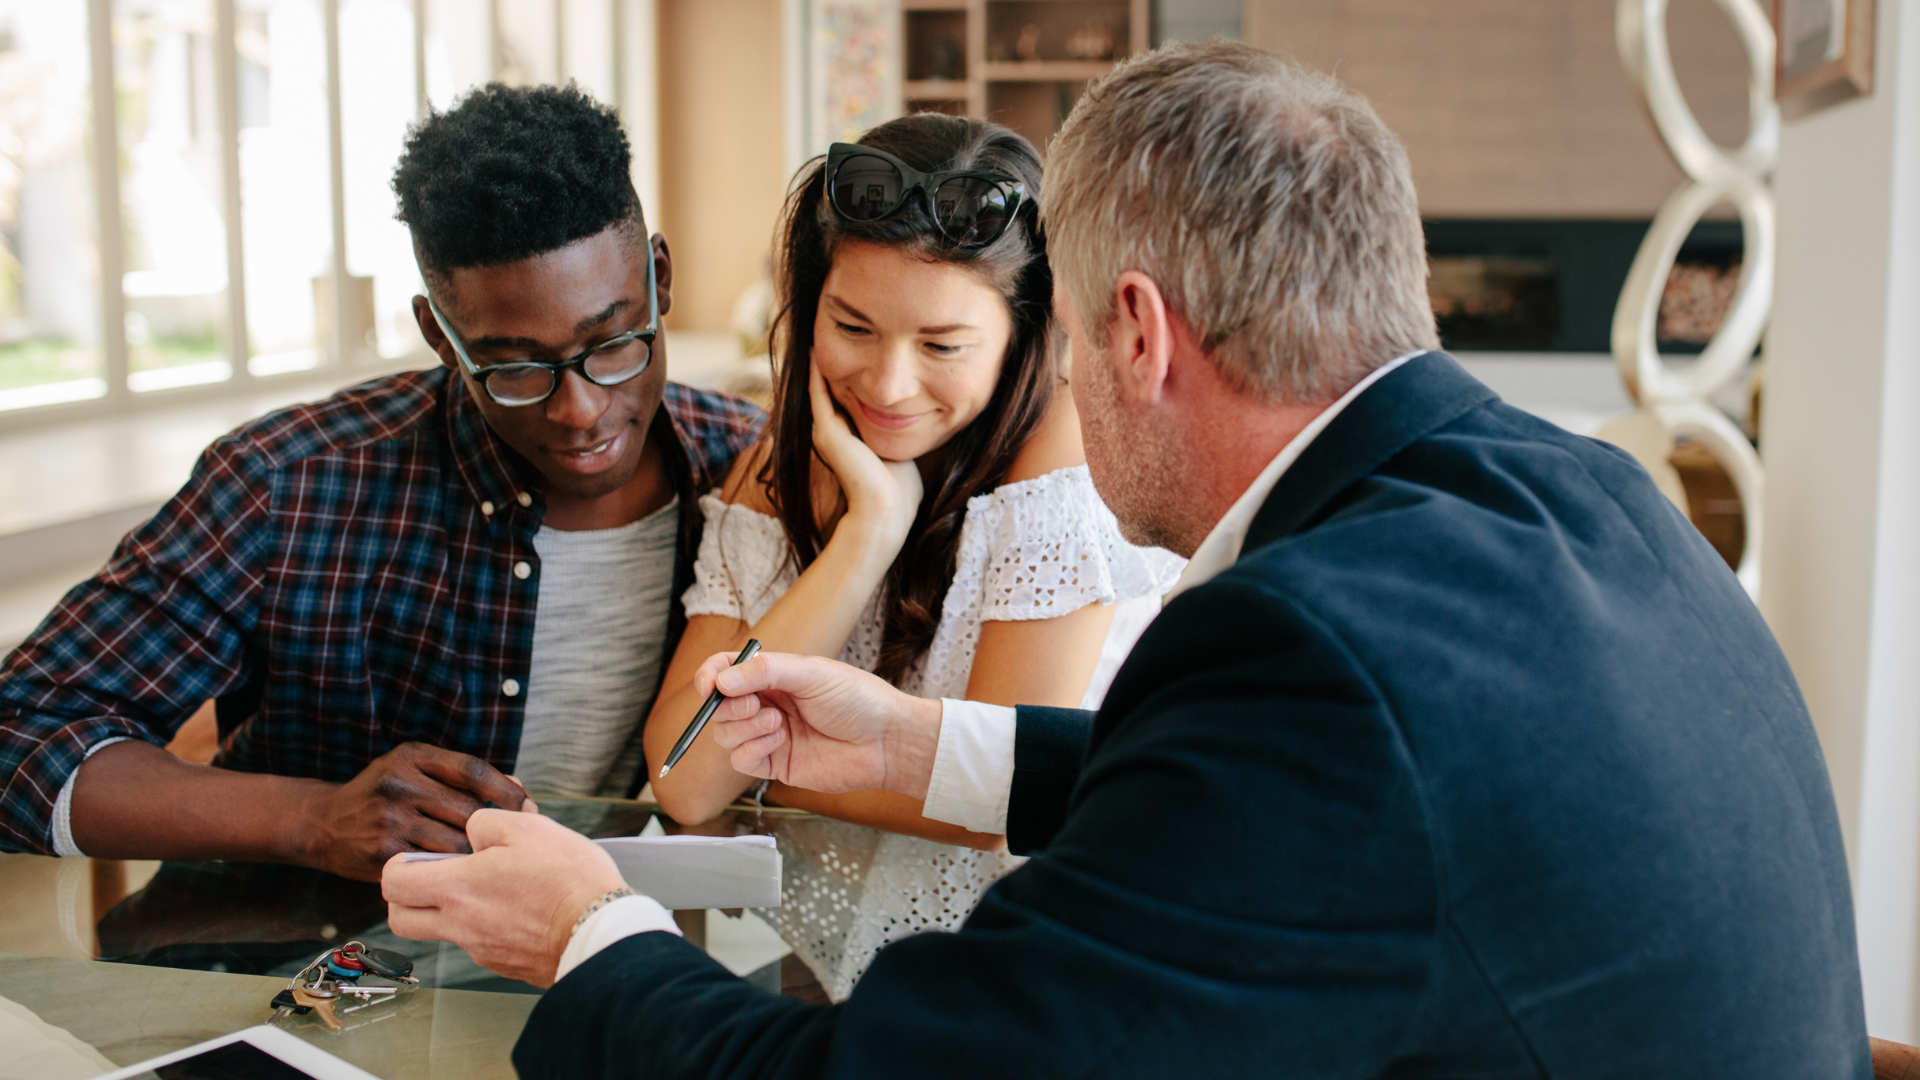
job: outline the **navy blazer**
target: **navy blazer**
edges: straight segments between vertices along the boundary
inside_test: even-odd
[[[1762,619],[1718,556],[1626,454],[1508,407],[1443,353],[1414,358],[1355,399],[1288,470],[1258,513],[1236,566],[1171,603],[1136,645],[1099,712],[1020,710],[1009,842],[1036,857],[992,888],[960,933],[917,935],[883,949],[846,1003],[814,1007],[749,987],[681,939],[657,932],[624,939],[570,973],[537,1006],[513,1056],[522,1077],[1036,1076],[1868,1078],[1870,1070],[1844,849],[1821,751],[1791,673]]]

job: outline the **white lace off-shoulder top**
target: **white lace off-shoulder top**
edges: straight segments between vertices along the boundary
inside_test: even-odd
[[[1098,496],[1084,465],[1005,485],[969,500],[959,542],[956,571],[931,645],[901,687],[917,696],[964,698],[982,622],[1056,618],[1095,602],[1119,605],[1082,706],[1096,708],[1122,661],[1181,572],[1185,561],[1163,549],[1134,547],[1121,536],[1115,518]],[[791,821],[779,839],[786,870],[781,909],[763,912],[836,1001],[845,998],[880,946],[922,930],[954,930],[992,882],[1023,861],[1010,855],[947,845],[822,818]],[[709,494],[699,502],[706,521],[692,585],[682,597],[687,615],[721,615],[751,623],[759,620],[798,577],[780,521]],[[877,592],[869,601],[838,659],[870,671],[877,665],[883,621]]]

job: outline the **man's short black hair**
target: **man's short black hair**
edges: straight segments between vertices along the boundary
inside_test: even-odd
[[[492,82],[469,93],[449,111],[433,113],[410,131],[391,183],[398,200],[397,218],[410,228],[424,274],[438,277],[453,269],[513,262],[551,251],[626,221],[640,221],[639,202],[630,178],[631,151],[616,111],[593,100],[573,85],[514,87]]]

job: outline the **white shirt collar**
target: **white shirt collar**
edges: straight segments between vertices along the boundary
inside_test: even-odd
[[[1415,352],[1398,357],[1375,369],[1314,418],[1278,453],[1208,534],[1163,602],[1168,602],[1185,591],[1203,584],[1232,566],[1240,556],[1247,532],[1259,510],[1286,470],[1296,461],[1312,442],[1352,401],[1373,384],[1421,352]]]

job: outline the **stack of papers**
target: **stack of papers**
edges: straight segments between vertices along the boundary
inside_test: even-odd
[[[722,908],[775,907],[780,906],[782,861],[773,837],[762,835],[724,837],[689,835],[645,835],[597,839],[619,868],[628,886],[671,910]],[[461,854],[409,852],[403,855],[404,862],[431,861],[465,857]]]
[[[611,855],[629,887],[672,910],[728,908],[778,907],[781,901],[781,857],[771,836],[757,835],[725,837],[676,835],[603,838],[596,841]]]

